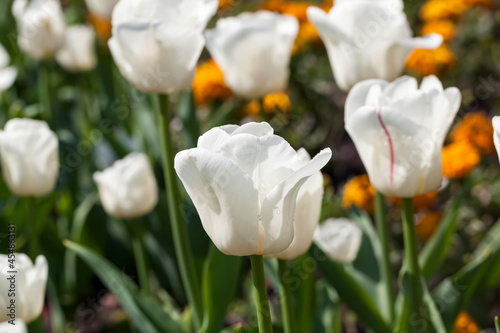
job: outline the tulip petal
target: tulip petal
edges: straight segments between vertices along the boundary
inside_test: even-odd
[[[492,122],[494,129],[494,142],[499,158],[499,162],[500,160],[500,116],[495,116],[492,121]]]
[[[266,236],[266,244],[264,254],[275,254],[283,251],[288,248],[293,240],[294,234],[294,220],[296,201],[298,193],[301,187],[307,180],[310,177],[316,173],[327,164],[332,155],[331,150],[327,148],[318,153],[310,162],[291,174],[283,181],[272,189],[266,196],[262,204],[261,211],[262,222]]]
[[[355,223],[343,218],[335,219],[332,218],[319,225],[314,234],[314,241],[327,255],[331,260],[342,263],[348,263],[354,261],[358,254],[362,238],[362,231]]]
[[[255,136],[260,137],[273,134],[273,128],[266,122],[257,123],[255,122],[251,122],[245,124],[241,126],[235,125],[227,125],[213,128],[208,131],[201,136],[198,140],[197,147],[207,149],[211,151],[218,151],[224,142],[227,141],[230,136],[243,133],[250,134]]]
[[[0,92],[6,90],[11,87],[14,83],[16,79],[18,73],[16,68],[12,67],[5,67],[7,68],[0,69]]]
[[[2,322],[0,322],[0,333],[28,333],[28,331],[26,325],[22,320],[18,319],[15,320],[15,325],[13,325],[6,321]]]
[[[251,178],[229,159],[201,148],[195,148],[179,152],[175,158],[175,169],[177,173],[193,202],[200,216],[204,229],[217,247],[221,252],[232,255],[252,255],[257,253],[259,241],[262,237],[259,233],[259,196]]]
[[[435,33],[431,33],[421,37],[417,37],[404,39],[400,39],[396,41],[399,45],[403,46],[409,49],[410,51],[417,48],[424,49],[435,49],[442,45],[443,39],[441,35]]]
[[[432,137],[434,133],[429,129],[415,122],[403,114],[387,107],[377,108],[370,106],[361,108],[346,120],[346,129],[353,140],[363,162],[370,176],[370,180],[379,191],[388,196],[411,197],[417,194],[423,194],[438,188],[442,180],[440,143]]]

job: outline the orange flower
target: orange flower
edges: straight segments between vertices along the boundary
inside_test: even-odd
[[[406,61],[406,68],[419,74],[422,76],[435,75],[445,72],[451,69],[455,62],[455,56],[447,46],[444,44],[435,50],[419,49],[414,50],[409,56]]]
[[[464,5],[468,7],[472,7],[477,6],[485,7],[491,9],[494,7],[494,2],[491,0],[461,0]]]
[[[450,135],[451,140],[455,142],[460,141],[467,141],[479,149],[482,154],[490,154],[495,152],[495,148],[493,138],[494,131],[491,120],[485,112],[472,112],[465,115],[461,122],[456,125]]]
[[[294,54],[303,50],[306,46],[316,42],[320,41],[319,35],[316,29],[312,23],[308,22],[305,22],[300,25],[297,37],[295,41],[294,47],[292,53]]]
[[[454,329],[453,333],[477,333],[479,332],[479,328],[476,322],[467,312],[463,311],[461,311],[456,320]]]
[[[290,111],[292,106],[291,102],[287,94],[282,92],[278,93],[269,94],[264,97],[263,102],[264,109],[266,113],[271,113],[277,110],[281,111],[286,112]],[[244,112],[249,115],[256,115],[260,113],[261,106],[257,100],[254,100],[247,104],[244,109]]]
[[[455,25],[452,21],[448,20],[440,20],[428,22],[423,26],[422,31],[422,36],[431,33],[435,33],[440,34],[443,38],[445,42],[453,38],[455,34]]]
[[[416,211],[427,209],[431,208],[435,203],[438,195],[438,191],[433,191],[431,192],[419,195],[413,197],[413,209]],[[402,199],[397,197],[392,197],[388,199],[399,207],[403,206],[402,205]]]
[[[443,216],[442,212],[436,211],[426,211],[416,215],[415,227],[418,238],[424,242],[428,241],[430,239],[437,229],[442,220]]]
[[[223,73],[213,59],[212,59],[200,65],[196,70],[195,77],[193,83],[193,93],[197,105],[206,105],[215,100],[222,100],[231,96],[232,94],[231,90],[225,85]]]
[[[108,20],[99,16],[89,13],[88,16],[88,20],[93,26],[96,31],[97,36],[100,41],[105,44],[110,37],[111,37],[111,33],[112,29],[111,21]]]
[[[420,12],[420,16],[423,21],[442,20],[444,19],[457,20],[461,17],[461,15],[467,8],[462,2],[453,0],[430,0],[425,3],[422,7]]]
[[[467,141],[456,141],[442,148],[442,163],[443,173],[445,177],[453,179],[456,178],[466,178],[480,162],[481,156],[477,148]]]
[[[342,205],[345,209],[349,209],[353,206],[357,207],[364,210],[370,214],[373,214],[374,210],[374,197],[376,192],[375,188],[371,184],[368,175],[364,174],[353,178],[346,183],[343,190],[343,196]]]
[[[218,10],[221,11],[225,11],[230,9],[233,5],[234,1],[232,0],[219,0]]]

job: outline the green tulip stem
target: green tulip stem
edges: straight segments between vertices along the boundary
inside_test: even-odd
[[[264,98],[260,98],[259,101],[259,107],[261,119],[261,121],[268,121],[268,118],[265,110],[264,103]]]
[[[252,255],[250,257],[252,269],[252,274],[253,286],[255,297],[257,315],[258,323],[259,333],[271,333],[273,332],[271,320],[269,304],[266,285],[264,272],[263,259],[263,255]]]
[[[405,253],[405,265],[410,277],[409,281],[410,285],[410,293],[409,297],[412,314],[420,314],[423,303],[423,292],[420,277],[421,275],[418,258],[418,252],[417,241],[413,217],[413,198],[403,198],[402,201],[403,206],[402,217],[404,241]]]
[[[395,295],[394,284],[394,275],[390,259],[390,231],[387,219],[387,213],[385,201],[385,197],[378,190],[375,197],[375,217],[377,229],[382,251],[382,277],[384,284],[387,310],[386,311],[388,322],[393,322],[394,318]]]
[[[287,265],[287,261],[279,259],[278,261],[280,282],[279,287],[281,308],[282,318],[284,330],[284,333],[294,333],[296,328],[294,321],[293,308],[291,294],[289,282],[287,278],[288,274],[289,274]]]
[[[139,283],[142,290],[146,295],[151,295],[150,281],[149,276],[149,270],[147,258],[144,251],[143,238],[144,235],[141,226],[141,222],[139,219],[131,220],[132,225],[131,229],[132,235],[131,233],[133,251],[138,275]]]
[[[38,87],[38,93],[39,101],[42,107],[42,114],[45,120],[50,124],[52,121],[52,110],[50,92],[50,83],[48,63],[44,62],[40,62],[38,69],[38,81],[37,79]]]
[[[30,195],[29,200],[29,220],[28,224],[29,232],[29,253],[31,258],[34,263],[38,254],[38,237],[36,229],[36,225],[37,207],[36,197]]]
[[[203,306],[198,278],[191,249],[187,232],[187,228],[182,216],[181,207],[181,199],[176,174],[174,168],[174,152],[171,139],[170,126],[170,102],[167,95],[159,95],[157,104],[158,114],[158,123],[161,142],[162,160],[166,187],[170,221],[172,231],[174,246],[182,280],[187,296],[188,300],[192,307],[194,315],[195,330],[198,331],[202,322]]]

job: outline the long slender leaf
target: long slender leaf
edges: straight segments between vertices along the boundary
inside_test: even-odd
[[[452,242],[453,236],[456,230],[456,225],[460,206],[465,196],[469,191],[475,177],[472,175],[466,182],[459,194],[455,197],[450,206],[446,215],[443,219],[432,238],[426,243],[419,256],[419,260],[421,268],[421,272],[427,281],[437,272],[440,266],[446,258]]]
[[[218,332],[222,329],[227,308],[235,293],[240,275],[242,263],[242,257],[230,256],[221,253],[213,244],[210,249],[209,254],[204,266],[203,277],[203,290],[205,314],[200,332],[205,333],[214,333]]]
[[[495,317],[495,325],[496,333],[500,333],[500,322],[498,318],[499,317]]]
[[[182,328],[167,313],[162,310],[160,305],[153,299],[139,294],[137,287],[132,281],[119,270],[106,260],[87,248],[73,242],[67,240],[63,242],[67,248],[73,251],[85,261],[93,270],[107,288],[119,299],[120,303],[127,313],[137,330],[144,333],[165,332],[183,332]]]
[[[359,284],[351,274],[347,271],[343,265],[329,261],[324,253],[318,247],[313,244],[310,249],[309,252],[316,261],[320,270],[323,274],[328,283],[334,287],[339,295],[342,301],[346,303],[350,309],[354,311],[362,321],[376,332],[381,333],[391,332],[389,324],[385,322],[377,306],[363,288]]]

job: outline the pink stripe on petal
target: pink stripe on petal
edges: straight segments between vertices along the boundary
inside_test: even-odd
[[[390,186],[392,190],[394,187],[394,148],[391,136],[381,117],[381,111],[380,107],[377,111],[377,114],[379,122],[383,129],[388,139],[390,151],[390,157],[391,161],[390,168]]]

